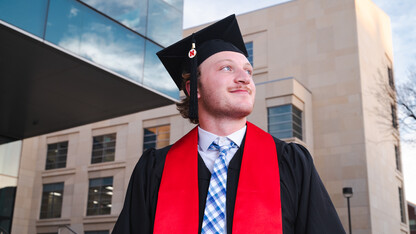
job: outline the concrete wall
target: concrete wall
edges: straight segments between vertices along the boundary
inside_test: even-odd
[[[388,71],[388,67],[393,68],[393,61],[392,42],[390,20],[388,16],[378,8],[370,0],[356,0],[357,25],[359,48],[359,55],[363,113],[364,113],[364,128],[366,147],[366,157],[368,172],[368,184],[370,203],[371,221],[373,233],[399,233],[398,229],[407,232],[409,227],[401,222],[400,215],[398,186],[404,189],[402,172],[396,169],[396,163],[394,145],[399,146],[399,135],[398,130],[393,128],[391,117],[391,105],[395,105],[394,100],[394,91],[389,87]],[[406,206],[404,202],[404,210]],[[403,192],[403,199],[405,200]]]

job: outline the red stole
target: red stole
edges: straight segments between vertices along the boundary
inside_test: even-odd
[[[247,129],[243,155],[237,191],[232,230],[234,234],[247,233],[282,233],[282,224],[279,169],[275,144],[273,139],[270,135],[247,121]],[[198,165],[198,154],[197,150],[198,140],[198,131],[197,126],[172,146],[167,155],[159,190],[154,228],[154,233],[182,234],[193,233],[198,233],[199,221]]]

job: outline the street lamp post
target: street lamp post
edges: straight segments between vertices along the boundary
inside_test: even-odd
[[[349,200],[353,195],[353,191],[352,187],[344,187],[343,190],[343,194],[346,199],[347,197],[348,211],[348,216],[349,228],[349,232],[350,234],[352,233],[351,228],[351,222],[350,205],[350,200]]]

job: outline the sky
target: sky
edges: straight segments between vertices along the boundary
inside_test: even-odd
[[[374,3],[390,16],[391,22],[393,42],[394,64],[394,73],[397,85],[408,79],[409,69],[416,69],[416,7],[415,0],[372,0]],[[213,0],[209,1],[203,0],[184,0],[184,22],[183,27],[184,29],[210,22],[216,21],[234,13],[238,15],[289,1],[287,0],[258,0],[254,1],[250,0]],[[416,177],[416,146],[402,142],[401,146],[403,170],[405,183],[405,195],[407,200],[416,204],[416,183],[412,182]]]

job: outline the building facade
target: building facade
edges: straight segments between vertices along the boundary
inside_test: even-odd
[[[67,233],[70,229],[78,233],[107,233],[111,230],[118,212],[117,198],[124,189],[114,184],[120,181],[119,173],[113,174],[114,170],[122,168],[124,164],[111,164],[101,168],[107,161],[114,161],[114,150],[120,151],[120,140],[116,141],[117,135],[94,136],[94,159],[89,158],[83,165],[99,166],[91,169],[79,168],[79,151],[74,146],[77,134],[64,135],[51,142],[49,136],[45,147],[47,156],[40,165],[37,153],[27,148],[27,143],[18,140],[102,120],[172,104],[179,98],[179,94],[168,74],[160,64],[155,52],[182,38],[183,0],[127,0],[118,1],[66,0],[12,0],[0,1],[0,178],[0,230],[15,233]],[[79,207],[86,195],[89,201]],[[88,184],[87,190],[83,191],[81,184]],[[94,174],[83,174],[80,169]],[[116,161],[121,160],[117,154]]]
[[[342,187],[352,187],[354,193],[351,201],[352,233],[409,233],[407,210],[405,203],[403,177],[401,169],[399,133],[397,127],[393,70],[392,38],[389,17],[369,0],[296,0],[237,16],[254,68],[254,80],[257,90],[254,112],[248,117],[249,121],[283,140],[296,142],[306,146],[313,156],[315,164],[335,206],[345,228],[348,232],[347,200],[342,195]],[[194,127],[180,116],[173,104],[86,125],[23,140],[12,231],[18,233],[54,233],[66,225],[77,232],[101,231],[106,232],[111,230],[121,210],[131,173],[144,150],[150,147],[159,148],[173,143]],[[203,27],[184,30],[184,37]]]

